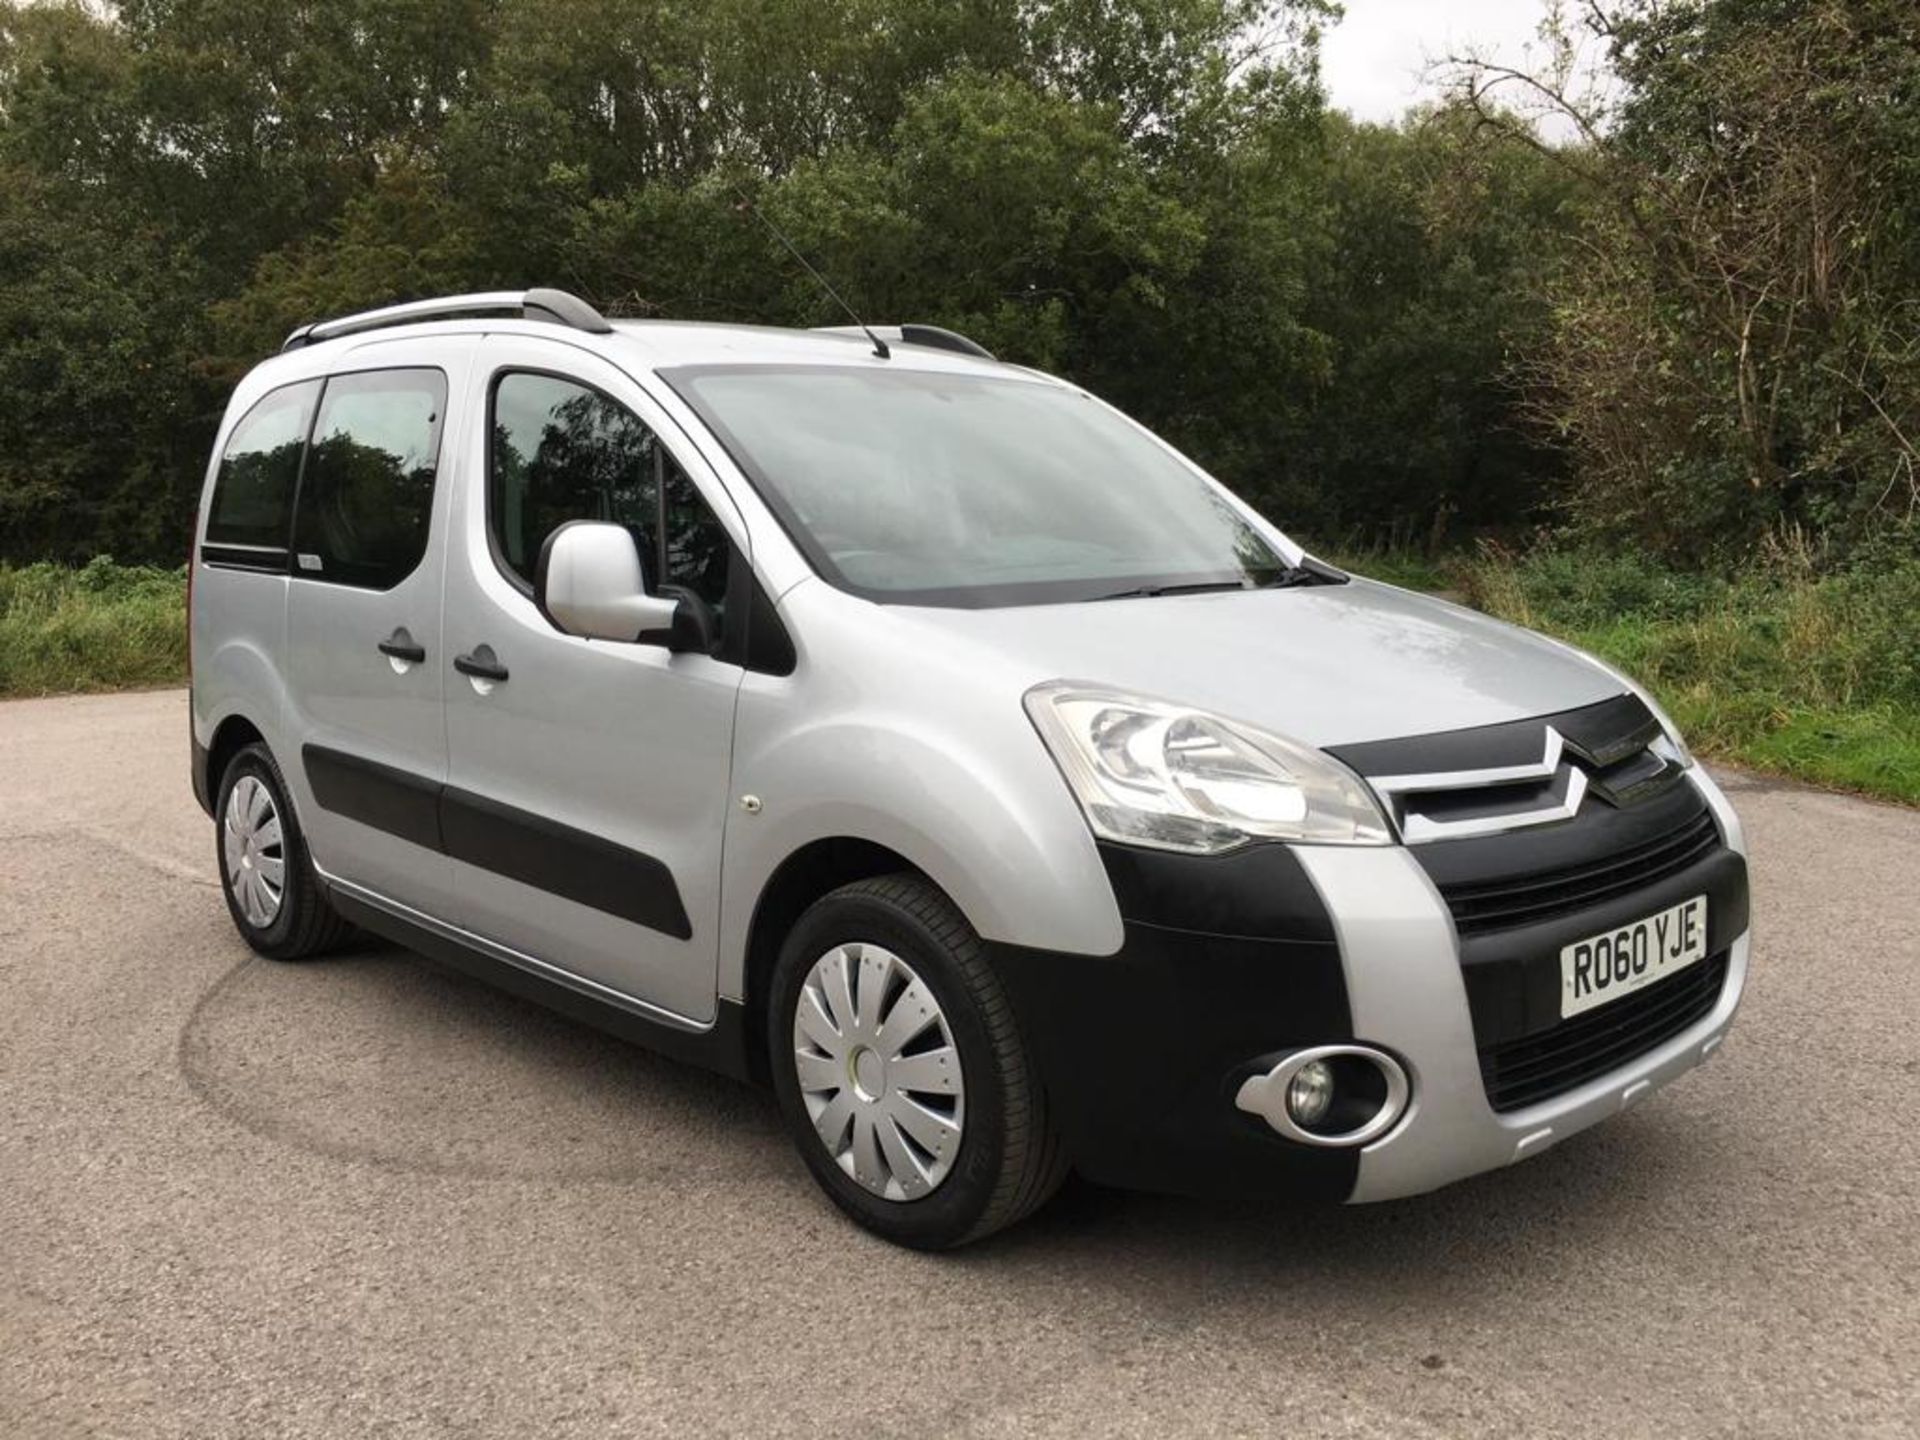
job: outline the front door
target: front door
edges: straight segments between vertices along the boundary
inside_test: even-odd
[[[706,1024],[716,1013],[720,861],[727,812],[735,699],[744,671],[714,654],[672,653],[659,645],[588,641],[560,633],[534,605],[532,583],[543,539],[568,519],[611,520],[630,528],[653,583],[678,586],[712,609],[718,634],[724,635],[729,576],[744,561],[744,526],[711,475],[640,388],[619,369],[565,343],[502,334],[484,340],[466,401],[487,420],[474,428],[470,477],[460,486],[446,587],[447,706],[448,780],[440,815],[464,926],[515,951],[683,1020]]]
[[[437,804],[447,768],[443,702],[447,658],[441,643],[441,593],[449,492],[458,475],[451,440],[461,429],[457,412],[448,424],[449,402],[457,403],[475,341],[455,338],[425,353],[439,365],[411,359],[407,368],[357,370],[328,377],[322,393],[296,495],[288,608],[288,733],[300,737],[300,752],[280,757],[317,862],[332,876],[440,917],[455,918],[451,870],[439,848]]]

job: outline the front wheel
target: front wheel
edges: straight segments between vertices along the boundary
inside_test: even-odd
[[[894,875],[845,885],[812,906],[792,929],[776,966],[769,1015],[769,1049],[779,1106],[812,1173],[840,1208],[863,1226],[897,1243],[923,1249],[949,1248],[985,1236],[1023,1217],[1051,1196],[1066,1173],[1066,1156],[1049,1122],[1042,1088],[983,943],[944,894],[919,876]]]

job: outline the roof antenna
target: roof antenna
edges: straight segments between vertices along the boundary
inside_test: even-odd
[[[849,304],[798,250],[783,232],[754,204],[737,182],[732,187],[739,198],[738,210],[752,214],[782,245],[831,298],[853,321],[874,346],[874,355],[884,360],[890,358],[890,348],[859,316]]]

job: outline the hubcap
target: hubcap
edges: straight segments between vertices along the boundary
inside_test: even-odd
[[[284,847],[281,821],[269,790],[255,776],[247,775],[238,780],[229,792],[222,829],[228,886],[236,903],[249,924],[260,930],[270,926],[278,915],[284,895]]]
[[[964,1081],[949,1027],[933,993],[902,958],[878,945],[852,942],[835,947],[813,964],[801,991],[793,1026],[795,1064],[800,1091],[819,1137],[840,1168],[868,1190],[889,1200],[912,1200],[927,1195],[947,1177],[958,1154],[964,1122]]]

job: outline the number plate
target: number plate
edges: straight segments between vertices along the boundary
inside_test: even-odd
[[[1703,959],[1706,953],[1707,905],[1705,896],[1697,896],[1656,914],[1564,947],[1560,953],[1562,980],[1561,1016],[1565,1019],[1622,997]]]

